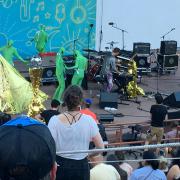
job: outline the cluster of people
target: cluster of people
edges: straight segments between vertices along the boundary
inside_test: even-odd
[[[172,162],[169,169],[165,174],[161,168],[160,164],[154,152],[149,150],[143,152],[143,162],[140,167],[134,170],[131,165],[125,162],[124,153],[120,151],[118,151],[113,154],[105,154],[106,158],[104,157],[102,153],[91,153],[89,154],[85,152],[73,153],[82,150],[89,150],[91,142],[94,146],[90,147],[93,148],[104,149],[104,144],[102,136],[100,132],[99,124],[100,124],[95,114],[91,111],[90,106],[92,102],[90,99],[84,99],[82,90],[78,85],[73,85],[68,87],[63,96],[64,105],[68,109],[60,114],[59,109],[60,102],[56,100],[52,100],[50,110],[46,110],[37,116],[37,119],[45,120],[45,124],[36,120],[26,116],[21,116],[11,120],[11,116],[0,116],[1,120],[0,133],[0,179],[4,180],[8,180],[12,179],[17,180],[38,180],[42,179],[59,180],[69,180],[73,179],[84,180],[129,180],[163,180],[167,179],[170,180],[180,179],[180,163],[179,159],[180,153],[180,149],[178,149],[174,157],[177,157]],[[85,108],[81,108],[83,103],[85,103]],[[151,109],[152,113],[154,108]]]

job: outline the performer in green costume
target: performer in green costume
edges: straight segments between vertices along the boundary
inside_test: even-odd
[[[77,85],[81,86],[83,78],[84,78],[84,74],[87,69],[88,63],[88,62],[87,58],[82,55],[78,50],[75,50],[75,54],[76,60],[75,66],[68,68],[70,67],[65,67],[68,69],[75,69],[75,70],[71,83],[73,85]]]
[[[4,46],[0,48],[0,52],[2,52],[2,54],[5,59],[6,60],[13,66],[14,66],[13,59],[14,55],[15,56],[20,60],[23,62],[27,62],[25,61],[24,61],[22,57],[18,54],[17,50],[14,46],[13,48],[13,42],[14,44],[13,40],[9,40],[6,46]]]
[[[61,102],[62,102],[62,95],[64,91],[65,87],[65,81],[64,77],[65,69],[64,61],[62,56],[63,56],[65,50],[64,48],[60,48],[59,52],[57,53],[56,60],[56,74],[58,81],[59,84],[54,94],[53,99],[55,99]]]
[[[48,40],[48,35],[45,30],[45,26],[43,25],[40,26],[40,31],[37,31],[34,38],[35,44],[35,46],[38,52],[41,53],[45,52],[45,47]]]

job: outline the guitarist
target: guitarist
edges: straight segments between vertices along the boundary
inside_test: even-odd
[[[113,87],[113,72],[118,72],[118,70],[116,68],[116,56],[120,55],[120,49],[116,47],[116,48],[113,49],[112,53],[107,54],[104,59],[102,66],[101,73],[101,77],[102,75],[105,79],[107,83],[107,86],[105,88],[107,92],[111,92],[111,91]]]

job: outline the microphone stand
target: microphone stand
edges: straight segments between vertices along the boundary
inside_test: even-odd
[[[74,39],[73,42],[73,53],[75,51],[76,47],[76,43],[78,40],[79,39]]]
[[[105,1],[101,0],[101,8],[102,6],[101,17],[100,21],[101,23],[100,31],[99,40],[99,53],[101,50],[102,43],[103,37],[103,28],[102,23],[103,25],[103,20],[104,6],[104,2]]]
[[[159,37],[163,39],[164,42],[165,35],[166,36],[170,33],[176,29],[174,28],[171,29],[171,30],[166,33],[161,37]]]
[[[93,26],[93,24],[90,24],[90,28],[88,34],[88,48],[86,49],[90,50],[88,49],[90,48],[90,37]],[[90,60],[90,51],[89,51],[88,50],[88,56],[88,60]]]
[[[127,32],[127,31],[116,26],[115,27],[113,23],[112,26],[112,27],[116,29],[121,31],[122,33],[122,41],[123,45],[122,50],[126,49],[125,48],[124,34],[129,32]]]

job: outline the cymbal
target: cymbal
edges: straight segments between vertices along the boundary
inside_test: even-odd
[[[112,44],[118,44],[120,42],[116,42],[113,41],[106,43],[112,45],[110,44],[114,45]]]
[[[83,49],[83,51],[87,52],[98,53],[96,50],[90,49]]]

